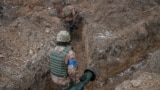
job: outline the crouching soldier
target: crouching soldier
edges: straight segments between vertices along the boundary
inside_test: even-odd
[[[71,31],[78,28],[78,25],[77,25],[82,19],[82,17],[78,14],[78,10],[72,5],[69,3],[65,4],[67,5],[62,9],[62,15],[63,19],[66,24],[66,26],[69,30],[70,31]]]
[[[51,51],[50,60],[50,68],[52,81],[57,84],[61,86],[61,90],[68,90],[68,88],[70,88],[72,84],[75,84],[79,82],[77,68],[77,62],[75,58],[75,54],[71,47],[69,41],[70,43],[70,33],[69,35],[68,31],[63,30],[61,31],[57,34],[57,39],[56,37],[57,44],[55,48]]]

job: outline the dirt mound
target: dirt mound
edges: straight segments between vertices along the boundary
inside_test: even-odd
[[[128,80],[124,82],[115,89],[116,90],[159,90],[160,88],[160,78],[159,74],[151,73],[146,73],[148,72],[144,73],[141,72],[140,76],[137,78],[132,80]]]
[[[157,50],[157,51],[153,53],[149,53],[149,54],[146,61],[147,61],[147,64],[140,69],[140,70],[133,74],[132,78],[130,79],[132,80],[127,80],[125,81],[121,84],[117,86],[115,90],[159,90],[160,88],[160,74],[159,69],[160,71],[160,65],[159,67],[160,60],[159,60],[160,58],[159,53],[160,55],[160,50]]]

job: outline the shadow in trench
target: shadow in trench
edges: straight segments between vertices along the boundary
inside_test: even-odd
[[[72,31],[71,34],[71,39],[72,37],[71,44],[72,45],[74,52],[75,50],[76,56],[76,57],[78,64],[78,71],[80,72],[80,76],[87,67],[87,65],[86,60],[87,62],[86,58],[87,56],[85,55],[87,55],[85,51],[85,41],[84,43],[85,39],[84,41],[85,37],[84,39],[83,36],[82,32],[83,30],[82,31],[83,25],[82,20],[79,24],[78,22],[78,29]]]

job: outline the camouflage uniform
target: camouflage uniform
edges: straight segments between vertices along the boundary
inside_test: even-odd
[[[72,21],[74,16],[75,16],[77,12],[76,13],[75,7],[71,6],[73,5],[67,5],[69,6],[65,6],[62,11],[62,16],[64,17],[64,21],[67,22]]]
[[[77,67],[73,67],[68,65],[68,77],[58,77],[54,75],[51,73],[51,77],[53,82],[62,86],[62,88],[61,86],[62,90],[68,90],[64,88],[68,88],[69,87],[71,82],[73,81],[74,83],[78,83],[79,81],[78,76]],[[74,54],[73,50],[70,50],[66,56],[65,59],[65,61],[64,61],[67,66],[69,60],[74,59],[75,59],[75,52]],[[65,48],[62,46],[56,46],[54,50],[59,51],[61,51]]]
[[[78,10],[72,5],[68,5],[64,7],[62,11],[62,16],[65,23],[65,27],[71,29],[69,30],[73,29],[77,29],[78,28],[77,24],[82,20],[82,17],[78,14]]]

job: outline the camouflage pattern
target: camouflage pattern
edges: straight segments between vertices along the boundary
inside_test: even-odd
[[[75,83],[78,83],[79,81],[79,77],[77,69],[77,67],[69,67],[68,65],[68,77],[58,77],[52,74],[51,73],[51,78],[53,82],[59,85],[61,85],[64,89],[64,85],[66,89],[67,86],[68,88],[71,82],[72,80],[74,84]],[[74,59],[75,59],[75,54],[71,49],[68,54],[67,54],[64,62],[66,63],[64,64],[67,64],[69,60]],[[61,51],[65,48],[64,47],[60,46],[56,46],[54,49],[57,51]]]
[[[71,38],[70,35],[71,34],[67,31],[64,30],[60,31],[57,35],[57,41],[60,42],[69,42]]]
[[[72,5],[68,5],[64,7],[62,11],[62,15],[64,23],[64,27],[68,28],[66,29],[70,31],[69,32],[74,29],[78,29],[79,25],[81,25],[81,22],[83,18],[81,17],[78,11],[78,9],[74,8],[76,7]]]
[[[68,5],[64,7],[62,11],[62,16],[64,17],[64,21],[67,22],[72,21],[75,17],[77,13],[77,11],[73,5]]]
[[[62,13],[63,11],[63,16],[65,17],[71,15],[72,13],[72,7],[71,6],[67,6],[63,8]]]

